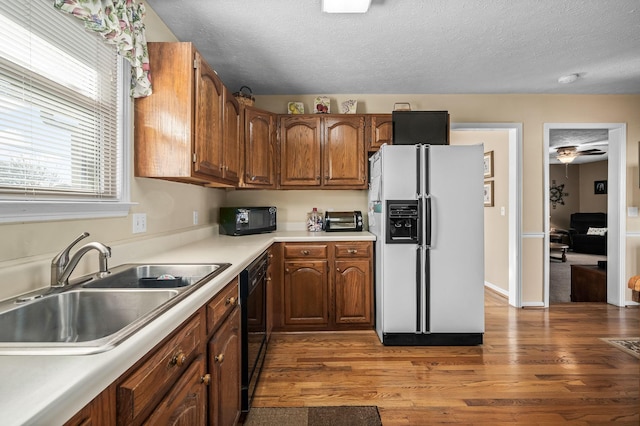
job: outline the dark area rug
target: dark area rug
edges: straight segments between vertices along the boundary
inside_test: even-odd
[[[635,337],[633,338],[602,338],[602,340],[623,351],[635,357],[640,359],[640,338]]]
[[[382,426],[378,410],[376,406],[329,406],[327,407],[257,407],[251,408],[243,426],[361,426]]]

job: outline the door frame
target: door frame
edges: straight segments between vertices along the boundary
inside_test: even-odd
[[[626,249],[626,217],[625,213],[626,199],[626,123],[544,123],[543,163],[544,167],[544,278],[544,306],[549,308],[549,272],[550,268],[549,231],[550,222],[549,179],[549,135],[551,129],[608,129],[609,137],[608,153],[609,152],[607,177],[608,181],[607,220],[607,303],[619,306],[625,306],[625,297],[626,289],[625,285]]]
[[[522,308],[522,181],[523,123],[457,123],[451,122],[450,131],[508,131],[509,156],[508,165],[508,261],[509,268],[508,278],[508,298],[510,306]]]

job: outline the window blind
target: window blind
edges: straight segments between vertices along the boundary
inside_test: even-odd
[[[118,200],[121,192],[121,158],[122,154],[121,107],[123,103],[119,68],[121,64],[113,46],[107,44],[97,36],[86,31],[78,20],[54,9],[50,1],[42,0],[0,2],[0,198],[15,200]]]

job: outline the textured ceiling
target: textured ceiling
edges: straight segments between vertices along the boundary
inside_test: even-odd
[[[568,93],[611,94],[640,93],[640,0],[373,0],[368,14],[326,14],[321,12],[321,0],[146,0],[181,41],[192,41],[230,89],[235,90],[246,84],[258,95],[291,94],[391,94],[482,93]],[[582,78],[571,84],[558,84],[558,77],[577,72]]]
[[[580,151],[592,149],[597,149],[605,153],[602,155],[584,155],[576,157],[571,164],[577,164],[600,161],[608,160],[608,129],[551,129],[549,135],[549,158],[550,164],[561,164],[556,158],[557,148],[561,147],[574,146]]]

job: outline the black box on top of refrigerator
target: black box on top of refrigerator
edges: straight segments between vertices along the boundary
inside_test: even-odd
[[[393,145],[413,145],[418,144],[441,145],[449,145],[449,115],[448,111],[393,111],[392,115],[393,127]]]

